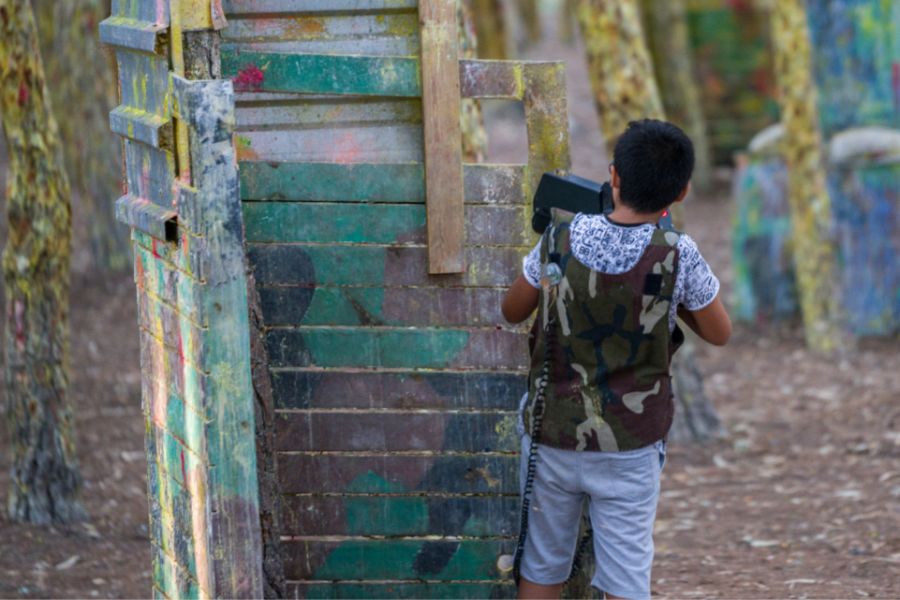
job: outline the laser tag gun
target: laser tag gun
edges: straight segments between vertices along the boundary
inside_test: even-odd
[[[552,208],[572,213],[599,214],[610,214],[614,209],[612,189],[609,182],[600,183],[573,175],[559,175],[548,172],[542,176],[533,201],[532,229],[542,235],[552,220]],[[659,221],[659,226],[665,229],[672,229],[671,215],[667,211]]]

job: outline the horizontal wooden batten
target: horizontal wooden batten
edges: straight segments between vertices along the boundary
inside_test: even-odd
[[[510,247],[474,247],[466,249],[467,273],[455,275],[429,276],[427,272],[426,249],[422,247],[278,244],[249,244],[248,255],[259,286],[363,286],[406,286],[429,285],[445,287],[497,287],[510,285],[521,269],[522,249]]]
[[[302,201],[424,203],[424,166],[419,163],[391,164],[343,164],[242,161],[239,166],[241,181],[241,195],[244,200],[265,201]],[[464,196],[467,203],[522,204],[526,202],[523,189],[525,167],[521,165],[470,165],[464,165]]]
[[[100,41],[106,44],[126,49],[158,54],[163,54],[165,50],[165,36],[168,26],[166,24],[113,15],[102,21],[99,25],[99,33]]]
[[[518,456],[480,455],[418,456],[384,455],[379,456],[289,455],[279,456],[279,477],[282,493],[373,493],[413,491],[421,493],[460,494],[482,493],[518,494]]]
[[[387,419],[383,413],[362,413],[358,411],[343,412],[311,412],[278,414],[275,424],[276,449],[280,451],[344,451],[399,452],[403,451],[500,452],[515,452],[518,445],[514,428],[515,417],[514,413],[394,413]],[[497,432],[507,432],[503,436]]]
[[[383,288],[377,287],[347,288],[264,287],[259,289],[264,322],[267,327],[310,325],[362,326],[367,325],[414,326],[507,326],[500,309],[505,288],[443,288],[423,287]]]
[[[174,241],[177,236],[177,213],[170,208],[166,208],[143,198],[126,195],[118,199],[115,204],[115,211],[117,220],[131,227],[139,230],[155,238],[164,242]]]
[[[330,541],[289,541],[282,543],[285,556],[285,576],[289,579],[324,579],[329,580],[352,579],[426,579],[444,581],[479,578],[493,580],[501,577],[496,564],[499,556],[513,552],[514,543],[510,540],[438,540],[358,540],[338,542]]]
[[[515,598],[516,590],[515,585],[506,581],[498,582],[467,583],[463,582],[446,582],[424,583],[418,580],[369,583],[365,582],[359,583],[310,582],[290,581],[286,583],[286,597],[297,598],[348,599],[393,600],[399,598],[451,598],[459,600],[482,600],[486,598]]]
[[[307,366],[336,367],[433,369],[442,368],[475,369],[508,368],[525,368],[527,357],[527,333],[496,330],[381,328],[362,327],[358,328],[332,328],[269,330],[266,335],[266,343],[272,367],[303,367]]]
[[[287,92],[301,94],[331,94],[356,96],[420,97],[422,92],[419,59],[412,56],[365,56],[350,54],[294,54],[277,52],[249,51],[225,44],[221,52],[223,76],[232,79],[238,92]],[[460,60],[459,64],[461,95],[465,98],[494,98],[524,100],[526,72],[556,67],[558,63],[469,60]]]
[[[416,371],[384,372],[333,370],[326,371],[314,370],[275,369],[272,374],[277,409],[328,409],[357,408],[403,410],[425,409],[476,410],[515,410],[527,387],[525,373],[489,371],[473,372],[426,372]]]
[[[269,99],[256,101],[254,96],[245,96],[243,100],[238,102],[236,110],[237,132],[265,129],[286,129],[309,128],[318,130],[323,128],[343,126],[349,124],[367,124],[392,122],[415,123],[421,124],[422,117],[421,101],[417,99],[395,98],[360,98],[332,97],[315,99],[306,97],[301,98],[293,97],[289,100],[275,103]]]
[[[265,52],[247,52],[225,45],[222,49],[221,56],[223,77],[230,78],[234,81],[236,91],[279,91],[312,94],[340,94],[351,95],[417,97],[421,89],[417,60],[409,57],[390,57],[316,54],[288,54]]]
[[[222,0],[222,5],[227,17],[234,17],[240,15],[273,14],[279,13],[294,14],[302,13],[307,14],[349,12],[360,12],[416,9],[419,0],[305,0],[301,9],[296,0]]]
[[[247,241],[263,243],[357,243],[361,244],[420,245],[426,243],[426,212],[423,205],[399,204],[309,203],[270,203],[244,203],[243,210]],[[464,207],[464,240],[467,245],[523,246],[529,243],[531,237],[528,225],[528,216],[523,207],[471,205]]]
[[[170,149],[172,144],[172,132],[171,121],[156,114],[125,106],[118,106],[110,112],[110,127],[113,132],[121,136],[135,140],[156,148],[163,148]]]
[[[418,496],[354,496],[336,497],[285,495],[282,499],[282,535],[323,536],[337,535],[384,536],[436,536],[493,537],[515,535],[519,524],[519,498],[512,496],[460,496],[440,497]]]
[[[312,162],[346,164],[351,163],[388,163],[419,162],[423,159],[421,126],[413,123],[370,123],[361,125],[349,124],[342,126],[315,128],[285,128],[280,130],[266,129],[250,131],[244,130],[236,135],[239,160],[290,162]]]

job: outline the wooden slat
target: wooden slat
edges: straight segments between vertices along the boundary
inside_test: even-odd
[[[310,496],[286,495],[282,497],[283,535],[310,536],[358,535],[371,536],[431,536],[436,535],[478,537],[510,536],[518,533],[519,498],[515,496],[458,496],[432,497],[416,495],[376,496]]]
[[[303,454],[283,454],[279,456],[279,479],[283,493],[341,493],[368,494],[399,493],[406,491],[423,493],[456,494],[486,493],[511,495],[519,493],[518,471],[520,458],[516,455],[443,455],[423,456],[395,455],[338,455],[326,454],[314,456]]]
[[[348,55],[315,55],[245,52],[227,46],[222,49],[221,56],[223,77],[234,79],[235,91],[281,91],[314,94],[340,94],[349,95],[414,97],[419,95],[420,88],[417,59],[407,57],[352,56]]]
[[[427,221],[428,253],[429,274],[461,273],[464,269],[463,241],[464,237],[463,185],[460,114],[461,110],[458,45],[459,41],[456,2],[452,0],[420,0],[419,9],[422,52],[421,56]]]
[[[396,326],[469,326],[500,325],[506,323],[499,310],[505,288],[466,288],[398,287],[385,289],[378,287],[311,288],[301,287],[261,287],[259,291],[265,324],[269,327],[288,325],[326,325],[349,326],[381,324]]]
[[[478,410],[509,410],[516,407],[527,388],[525,372],[494,371],[470,372],[433,372],[411,371],[377,372],[330,370],[276,369],[273,373],[273,383],[277,409],[333,409],[350,408],[373,409],[448,409],[465,411]]]
[[[312,128],[244,130],[236,136],[239,160],[253,160],[287,162],[314,162],[348,164],[357,163],[390,163],[421,162],[423,156],[421,126],[413,123],[397,123],[384,122],[361,125],[346,125],[330,124]]]
[[[332,367],[434,369],[441,368],[476,369],[523,368],[527,365],[527,333],[492,329],[479,330],[459,329],[433,329],[348,327],[344,328],[323,328],[275,329],[267,332],[266,341],[271,367]]]
[[[240,167],[242,199],[258,201],[326,201],[416,203],[424,203],[424,170],[422,164],[368,164],[290,163],[242,161]],[[521,165],[464,165],[464,200],[469,203],[514,204],[530,204],[530,200],[525,197],[523,188],[525,167]]]
[[[516,593],[515,584],[506,582],[460,583],[423,583],[407,581],[401,581],[382,583],[333,583],[289,581],[286,585],[286,598],[353,599],[366,598],[372,600],[419,599],[441,599],[452,598],[458,600],[482,600],[486,598],[514,598]]]
[[[422,247],[362,246],[350,245],[334,246],[294,244],[286,245],[264,244],[248,244],[248,255],[259,285],[332,286],[382,286],[386,287],[415,285],[492,287],[510,285],[521,269],[521,250],[513,247],[474,247],[466,249],[468,269],[466,273],[438,278],[428,276],[426,265],[426,249]]]
[[[485,452],[515,452],[518,448],[518,439],[514,434],[515,413],[448,413],[442,412],[420,413],[403,413],[363,412],[354,410],[346,412],[309,412],[280,414],[275,422],[276,449],[280,451],[362,451],[371,452],[432,451],[470,452],[474,449]],[[499,435],[497,431],[507,431],[509,435]]]
[[[372,204],[295,202],[283,203],[244,203],[245,233],[248,242],[263,242],[286,243],[296,242],[412,245],[425,243],[426,212],[424,206],[411,204]],[[483,245],[523,247],[530,242],[529,219],[523,207],[471,205],[464,207],[465,221],[465,243],[470,246]]]
[[[298,5],[298,0],[223,0],[222,4],[227,16],[246,14],[288,13],[297,14],[333,13],[348,11],[375,11],[413,9],[417,7],[417,0],[303,0],[302,5]]]
[[[512,552],[514,544],[511,540],[469,540],[455,541],[439,540],[350,540],[341,542],[312,540],[284,543],[286,577],[290,579],[303,578],[331,580],[352,579],[388,580],[393,579],[429,579],[443,581],[482,579],[495,580],[501,577],[496,565],[499,556]]]

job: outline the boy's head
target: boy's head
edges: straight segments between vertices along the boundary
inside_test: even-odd
[[[614,151],[614,187],[618,187],[618,195],[622,202],[637,212],[651,214],[661,211],[685,196],[694,166],[694,151],[692,142],[682,130],[671,123],[650,119],[631,122],[616,144]]]

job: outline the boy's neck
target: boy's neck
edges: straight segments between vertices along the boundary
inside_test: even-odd
[[[616,223],[624,225],[637,225],[646,223],[656,225],[666,210],[662,210],[654,213],[641,213],[634,210],[621,202],[616,202],[614,210],[606,216],[608,219]]]

